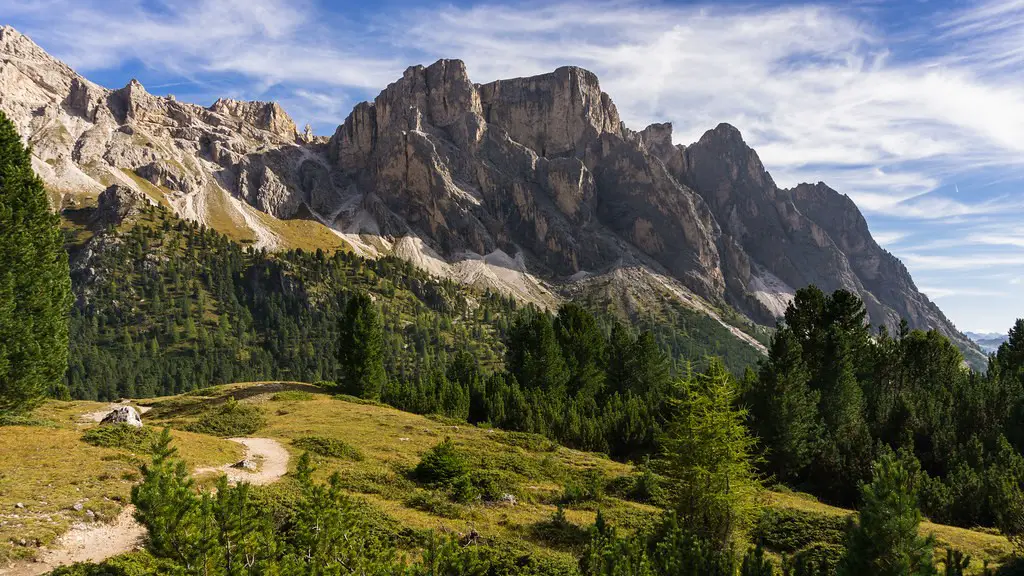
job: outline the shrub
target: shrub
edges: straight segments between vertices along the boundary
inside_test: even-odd
[[[415,477],[421,482],[433,485],[445,485],[468,473],[469,469],[465,456],[458,450],[449,437],[432,448],[421,460],[414,470]]]
[[[534,452],[555,452],[558,448],[558,444],[550,439],[540,434],[510,431],[494,435],[493,438],[500,443]]]
[[[455,503],[435,492],[421,489],[413,492],[404,502],[406,506],[448,519],[458,519],[462,517],[464,513],[463,507]]]
[[[265,418],[261,409],[252,405],[240,403],[230,397],[225,403],[218,407],[204,411],[197,421],[188,425],[186,430],[221,437],[234,437],[251,435],[265,425]]]
[[[576,549],[581,548],[587,544],[589,537],[587,530],[569,521],[562,507],[560,505],[550,519],[534,524],[531,528],[531,533],[533,537],[555,548],[570,549]]]
[[[271,396],[271,401],[306,401],[314,399],[314,394],[305,391],[293,390],[278,392]]]
[[[337,439],[318,436],[308,436],[293,440],[292,444],[298,448],[310,452],[319,456],[360,461],[364,459],[362,452],[357,448],[341,440]]]
[[[113,557],[98,564],[79,563],[69,566],[60,567],[51,572],[51,576],[150,576],[156,574],[174,574],[180,571],[171,561],[155,558],[147,552],[137,551]]]
[[[57,427],[55,422],[48,420],[35,418],[23,415],[7,414],[0,414],[0,427],[9,426],[27,426],[50,427]]]
[[[451,481],[449,485],[450,489],[450,497],[452,501],[465,504],[475,501],[480,498],[480,493],[468,474],[464,474]]]
[[[791,553],[801,550],[813,544],[826,544],[842,546],[845,541],[848,518],[843,516],[837,516],[793,509],[764,508],[755,524],[752,536],[756,542],[773,551]]]
[[[624,475],[614,478],[608,485],[608,491],[621,498],[660,507],[668,506],[666,491],[668,483],[666,479],[647,468],[641,468],[639,472],[629,475]]]
[[[579,504],[587,502],[600,502],[604,496],[606,481],[601,472],[595,469],[587,469],[579,479],[571,478],[564,488],[561,497],[561,503],[569,505]]]
[[[786,561],[787,570],[795,576],[832,576],[836,574],[839,563],[845,553],[845,545],[818,542],[808,545]]]
[[[157,433],[151,428],[141,427],[134,427],[127,424],[115,424],[113,425],[97,426],[86,431],[82,436],[82,440],[89,444],[101,447],[126,449],[134,452],[151,453],[153,443],[157,438]]]
[[[515,482],[509,474],[495,470],[481,470],[470,472],[469,477],[478,491],[481,498],[485,501],[492,502],[500,500],[506,494],[516,494]]]

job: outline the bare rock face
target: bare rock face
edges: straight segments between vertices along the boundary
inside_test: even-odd
[[[562,67],[551,73],[533,77],[497,81],[480,87],[480,96],[486,121],[503,127],[512,139],[537,152],[540,156],[551,157],[579,155],[586,144],[602,134],[607,133],[623,136],[619,115],[609,96],[601,91],[596,74],[577,67]]]
[[[126,220],[138,215],[149,205],[154,205],[153,201],[142,193],[120,185],[112,185],[99,195],[98,205],[91,218],[92,224],[100,227],[115,226]]]
[[[141,418],[137,411],[132,406],[121,406],[116,408],[109,413],[102,419],[101,424],[104,425],[125,424],[129,426],[140,428],[143,426]]]
[[[269,132],[277,136],[284,142],[294,141],[297,136],[297,128],[293,121],[277,103],[269,102],[249,102],[226,99],[219,99],[209,108],[212,112],[221,114],[235,119],[241,124],[250,125]]]

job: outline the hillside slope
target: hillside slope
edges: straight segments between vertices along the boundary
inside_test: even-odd
[[[265,422],[252,434],[278,441],[292,456],[289,471],[303,451],[312,449],[319,478],[340,471],[344,490],[366,502],[377,525],[405,542],[419,542],[428,530],[466,534],[474,532],[481,543],[499,548],[520,562],[572,570],[586,537],[582,530],[594,522],[598,508],[608,522],[627,532],[644,525],[659,514],[658,501],[645,501],[635,489],[641,470],[594,454],[570,450],[536,436],[475,427],[441,418],[429,418],[343,397],[334,397],[311,385],[286,381],[222,386],[187,395],[135,401],[153,408],[142,417],[149,429],[171,424],[177,431],[220,411],[233,400],[260,413]],[[43,553],[73,521],[92,521],[85,511],[95,509],[96,521],[112,521],[125,504],[131,484],[138,479],[135,466],[147,457],[143,449],[93,447],[80,438],[97,424],[84,416],[109,407],[103,403],[50,401],[32,413],[36,426],[0,426],[0,444],[25,456],[0,462],[0,509],[19,512],[0,521],[0,567],[10,558],[28,558]],[[409,473],[428,449],[448,437],[468,456],[474,470],[493,479],[497,491],[515,497],[498,502],[453,503],[443,491],[432,489],[413,480]],[[954,546],[972,555],[977,569],[983,559],[998,563],[1009,551],[1009,543],[999,535],[925,523],[921,530],[936,533],[941,544]],[[207,435],[175,431],[176,444],[191,469],[235,461],[242,456],[238,444]],[[812,519],[841,527],[849,511],[822,505],[803,495],[766,493],[766,503],[776,518]],[[564,499],[570,486],[578,487],[593,477],[604,486],[604,497]],[[783,553],[785,545],[772,530],[765,529],[750,536],[762,539],[773,553]],[[549,524],[560,502],[573,529],[568,532],[552,531]],[[287,477],[274,487],[287,493],[291,482]],[[75,510],[75,502],[86,502],[82,510]]]
[[[913,328],[936,329],[957,342],[972,364],[980,368],[984,357],[916,287],[903,266],[875,243],[854,203],[821,184],[781,191],[733,126],[720,125],[689,146],[672,146],[670,125],[656,124],[638,132],[625,128],[610,97],[602,92],[595,74],[570,66],[539,76],[473,84],[461,60],[411,67],[372,102],[358,105],[330,139],[299,133],[278,104],[219,100],[207,108],[149,94],[136,80],[114,91],[90,83],[10,27],[0,28],[0,106],[34,147],[34,165],[61,204],[88,205],[112,183],[143,192],[181,215],[261,248],[349,248],[370,258],[393,254],[441,277],[509,293],[519,299],[551,306],[578,281],[636,268],[676,281],[680,304],[696,309],[733,307],[761,325],[772,325],[796,289],[813,282],[826,289],[847,288],[865,299],[872,322],[894,329],[904,316]],[[696,299],[711,305],[693,308]]]

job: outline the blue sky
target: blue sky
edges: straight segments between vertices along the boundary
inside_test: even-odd
[[[877,240],[906,263],[918,285],[964,330],[1005,332],[1016,317],[1024,317],[1024,0],[805,2],[654,2],[560,0],[522,3],[389,0],[382,2],[326,2],[311,0],[144,0],[0,0],[0,17],[93,80],[114,88],[136,76],[151,92],[208,105],[220,96],[280,101],[300,126],[309,121],[317,133],[331,134],[356,102],[371,98],[409,66],[443,57],[464,59],[475,82],[541,73],[569,63],[595,71],[628,125],[636,130],[653,121],[673,121],[676,143],[688,144],[721,121],[737,125],[781,186],[821,181],[852,197],[862,209]]]

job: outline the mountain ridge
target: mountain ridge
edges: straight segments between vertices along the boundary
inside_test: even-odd
[[[549,306],[577,289],[579,280],[635,268],[667,280],[707,311],[733,307],[758,324],[771,325],[799,287],[814,283],[826,290],[849,289],[864,299],[872,322],[896,329],[902,316],[915,328],[936,329],[954,340],[975,367],[984,356],[918,289],[902,263],[875,243],[860,212],[849,199],[821,183],[781,190],[736,128],[722,123],[688,146],[672,144],[671,124],[653,124],[638,132],[627,128],[593,73],[571,65],[539,76],[473,84],[463,62],[454,59],[409,68],[372,101],[358,104],[330,138],[299,134],[291,117],[276,103],[219,100],[208,108],[148,94],[135,79],[116,91],[89,82],[12,28],[0,28],[0,104],[33,148],[33,163],[60,205],[90,203],[106,188],[116,184],[144,193],[178,213],[261,248],[286,248],[291,240],[282,220],[302,218],[367,257],[395,254],[439,275],[510,292],[520,299]]]

